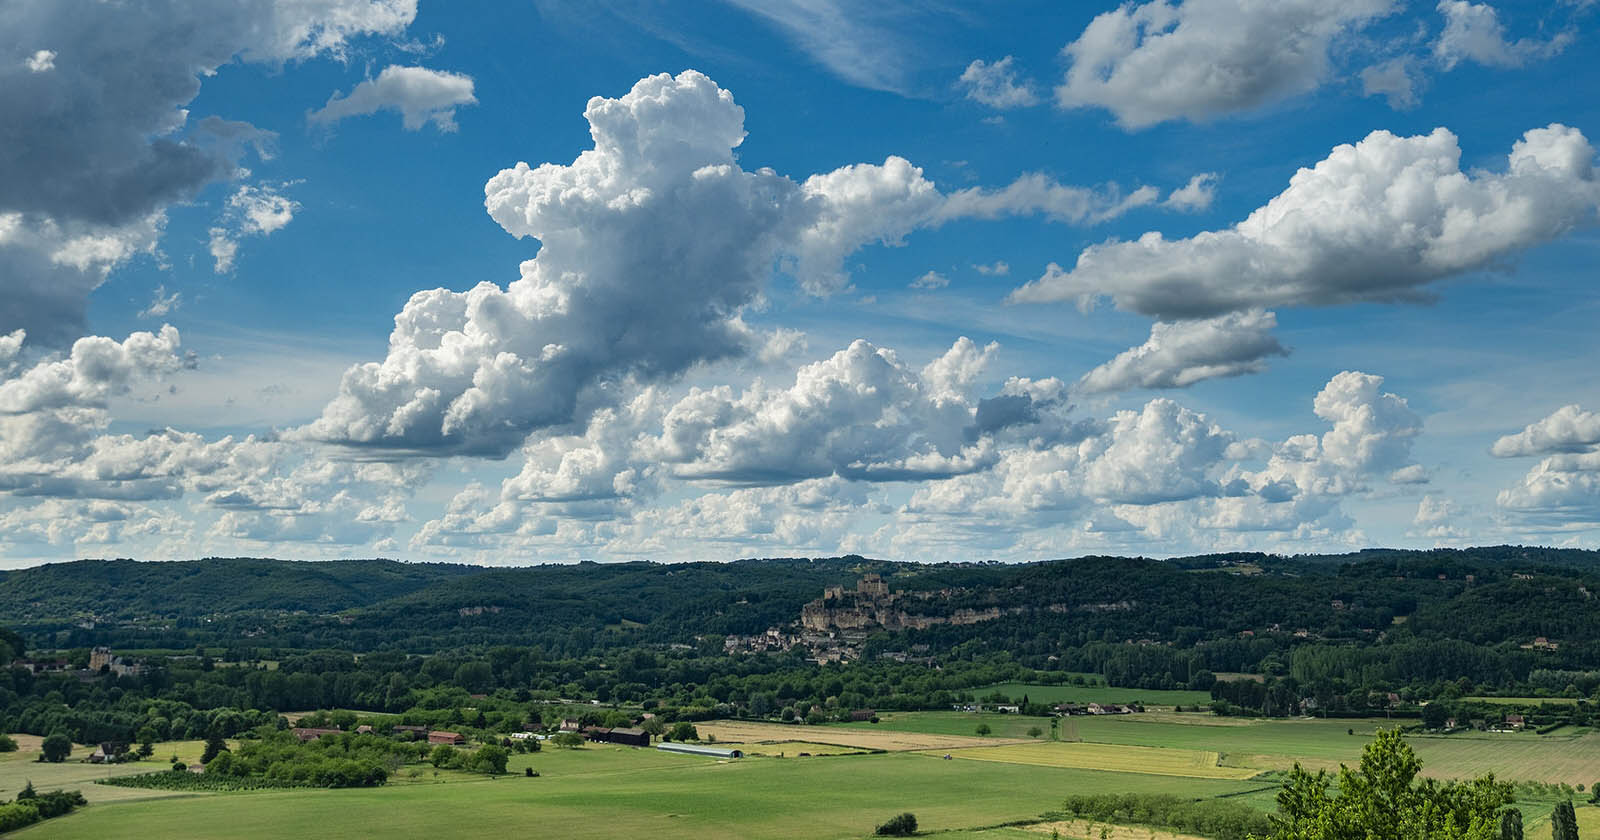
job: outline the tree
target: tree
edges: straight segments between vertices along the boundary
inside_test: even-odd
[[[909,812],[904,812],[891,818],[878,826],[875,832],[877,836],[913,836],[917,831],[918,824],[916,816]]]
[[[695,726],[691,723],[687,721],[679,721],[672,726],[666,737],[667,740],[678,741],[700,740],[700,737]]]
[[[1499,840],[1523,840],[1523,828],[1521,811],[1515,808],[1511,808],[1504,811],[1501,815]]]
[[[582,736],[575,732],[561,732],[552,737],[552,741],[556,746],[570,749],[574,749],[582,746],[583,742]]]
[[[475,751],[468,762],[468,768],[476,772],[496,775],[505,774],[510,753],[503,747],[495,745],[486,745]]]
[[[16,801],[23,801],[37,798],[37,793],[30,779],[26,783],[24,788],[16,795]]]
[[[1272,817],[1273,828],[1268,840],[1343,840],[1367,837],[1406,837],[1433,840],[1497,840],[1500,830],[1499,808],[1512,800],[1512,786],[1487,776],[1470,782],[1438,784],[1431,779],[1414,784],[1422,765],[1397,730],[1380,730],[1366,747],[1358,769],[1340,768],[1337,795],[1328,795],[1332,780],[1324,770],[1312,775],[1297,764],[1277,796],[1280,815]]]
[[[1030,738],[1038,738],[1043,734],[1043,730],[1037,726],[1033,726],[1026,731]]]
[[[13,752],[18,751],[18,745],[16,741],[8,735],[4,734],[0,734],[0,753]]]
[[[68,736],[58,732],[46,737],[42,743],[41,760],[53,763],[60,763],[70,756],[72,749],[72,742]]]
[[[665,731],[665,725],[658,717],[653,717],[645,720],[640,724],[640,728],[651,735],[657,737],[661,736]]]
[[[976,729],[976,734],[980,736],[987,736],[991,734],[992,730],[990,726],[986,723],[980,723]]]
[[[1448,711],[1442,703],[1435,701],[1423,706],[1421,713],[1422,722],[1428,729],[1440,729],[1444,727],[1448,719]]]
[[[440,744],[435,746],[429,755],[428,760],[435,768],[441,768],[450,766],[456,757],[457,751],[451,746],[444,744]]]
[[[1552,816],[1552,840],[1578,840],[1579,836],[1573,804],[1570,800],[1557,803]]]
[[[213,735],[207,738],[201,758],[201,764],[208,764],[221,753],[229,750],[225,740],[219,735]]]

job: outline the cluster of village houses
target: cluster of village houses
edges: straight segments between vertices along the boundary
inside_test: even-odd
[[[141,662],[128,657],[114,654],[109,648],[103,646],[92,649],[86,668],[74,669],[67,659],[58,657],[49,659],[31,658],[14,659],[10,664],[11,668],[25,670],[35,675],[48,674],[71,674],[83,680],[91,680],[107,674],[119,676],[139,676],[145,672],[146,666]]]

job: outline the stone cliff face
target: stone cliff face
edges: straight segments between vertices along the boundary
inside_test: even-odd
[[[912,613],[903,608],[906,601],[914,597],[920,610],[944,601],[953,593],[889,593],[881,583],[875,582],[871,589],[859,588],[855,591],[846,591],[836,587],[825,591],[824,597],[805,604],[802,609],[801,622],[804,629],[816,632],[882,629],[893,631],[905,629],[920,629],[943,624],[969,625],[998,618],[1003,614],[1021,612],[1022,608],[1001,609],[996,607],[978,610],[964,608],[945,614]]]

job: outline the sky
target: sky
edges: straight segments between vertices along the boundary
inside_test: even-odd
[[[91,557],[370,557],[497,564],[862,554],[892,560],[1036,560],[1092,554],[1176,555],[1241,549],[1293,553],[1505,543],[1600,547],[1600,401],[1595,274],[1600,248],[1600,4],[1278,0],[926,3],[819,0],[432,2],[428,0],[10,1],[0,5],[0,568]]]

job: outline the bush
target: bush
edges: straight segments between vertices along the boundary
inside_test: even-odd
[[[0,753],[14,752],[18,750],[18,745],[16,741],[8,735],[0,734]]]
[[[905,812],[891,818],[877,827],[875,833],[879,836],[913,836],[917,831],[918,822],[916,816],[909,812]]]

